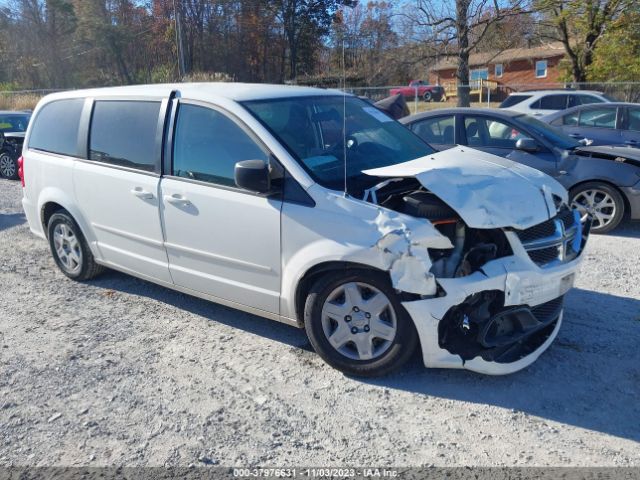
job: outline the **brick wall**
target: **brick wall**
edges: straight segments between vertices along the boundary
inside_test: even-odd
[[[494,80],[501,84],[505,84],[520,89],[532,89],[539,85],[544,88],[546,84],[559,82],[560,72],[558,65],[563,56],[547,58],[547,76],[544,78],[536,78],[535,73],[535,64],[537,59],[530,59],[514,60],[508,63],[503,62],[503,74],[500,78],[495,77],[495,63],[488,64],[489,80]],[[433,84],[448,81],[455,80],[456,68],[449,68],[438,71],[431,71],[429,74],[429,82]],[[472,67],[475,68],[484,68],[482,67]],[[550,89],[555,86],[549,86]]]

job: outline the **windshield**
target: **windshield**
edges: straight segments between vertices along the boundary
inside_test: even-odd
[[[537,134],[547,140],[554,146],[562,149],[569,150],[581,146],[579,142],[565,134],[560,130],[529,115],[521,115],[516,117],[518,121],[527,126]]]
[[[0,114],[0,129],[3,133],[14,132],[25,132],[27,128],[30,116],[31,115],[25,114]]]
[[[320,185],[336,190],[343,190],[345,182],[345,155],[348,191],[356,193],[379,182],[377,178],[362,174],[363,170],[392,165],[415,159],[433,153],[434,149],[406,128],[367,102],[354,97],[332,96],[318,96],[263,100],[243,102],[244,106],[269,129]]]

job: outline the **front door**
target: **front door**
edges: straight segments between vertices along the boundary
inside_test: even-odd
[[[547,150],[544,146],[540,145],[540,150],[536,152],[529,152],[516,149],[517,140],[521,138],[528,138],[527,135],[511,124],[506,121],[492,117],[488,117],[480,115],[464,115],[464,130],[466,138],[466,144],[471,147],[532,167],[552,176],[556,174],[556,158],[553,153]]]
[[[165,231],[165,247],[168,255],[170,271],[175,284],[225,300],[249,306],[273,313],[279,313],[280,279],[280,215],[282,202],[236,188],[234,180],[234,167],[237,162],[245,160],[269,160],[268,152],[239,122],[224,112],[204,104],[181,101],[178,107],[172,147],[172,165],[170,174],[162,178],[160,187],[162,198],[161,210]]]

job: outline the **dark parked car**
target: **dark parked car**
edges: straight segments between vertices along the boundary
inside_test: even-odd
[[[540,170],[554,177],[569,191],[572,205],[580,209],[585,220],[589,213],[593,216],[592,232],[605,233],[618,226],[626,211],[632,219],[640,219],[640,149],[621,146],[585,146],[556,128],[528,115],[503,109],[452,108],[421,113],[399,120],[437,149],[444,150],[457,145],[465,145],[513,160]]]
[[[17,160],[21,153],[25,134],[31,114],[30,112],[0,111],[0,177],[14,179],[18,179],[18,173]]]
[[[625,145],[640,147],[640,104],[615,102],[606,104],[584,105],[551,114],[540,118],[543,121],[561,129],[570,136],[577,139],[587,139],[592,140],[591,145]]]

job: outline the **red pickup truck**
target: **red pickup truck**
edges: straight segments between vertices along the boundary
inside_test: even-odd
[[[416,95],[416,89],[418,97],[428,102],[433,101],[442,101],[445,97],[445,93],[444,88],[438,85],[429,85],[421,80],[412,80],[408,86],[390,89],[390,96],[401,94],[407,99],[414,99]]]

